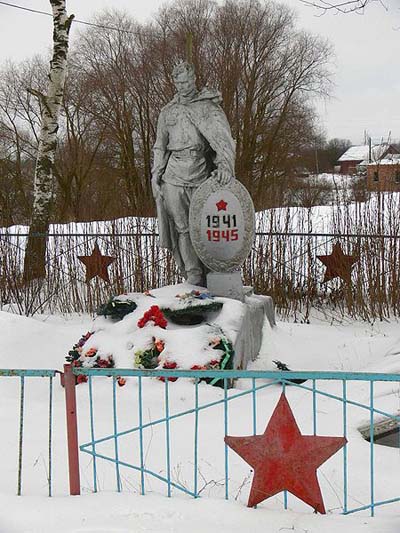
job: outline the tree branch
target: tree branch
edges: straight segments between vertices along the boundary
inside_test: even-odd
[[[31,94],[39,99],[39,101],[41,101],[45,100],[46,96],[41,92],[35,89],[31,88],[28,87],[27,90],[28,93]]]
[[[48,99],[46,95],[45,95],[41,92],[35,89],[27,87],[27,92],[38,98],[38,99],[42,109],[42,107],[46,108],[47,111],[50,115],[51,111],[49,107],[48,100]]]
[[[334,11],[342,13],[346,13],[355,12],[362,13],[367,6],[373,2],[379,2],[386,10],[387,8],[382,0],[335,0],[337,1],[329,0],[300,0],[300,2],[307,6],[319,9],[324,13],[328,11]]]

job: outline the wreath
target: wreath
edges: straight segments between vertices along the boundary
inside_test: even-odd
[[[131,300],[121,300],[112,297],[108,302],[100,306],[97,311],[97,315],[109,317],[115,320],[121,320],[125,316],[133,311],[137,308],[137,304]]]

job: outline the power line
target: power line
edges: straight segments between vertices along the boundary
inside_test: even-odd
[[[144,32],[135,32],[115,27],[112,27],[94,23],[92,23],[74,18],[73,22],[85,25],[90,26],[96,27],[101,29],[105,29],[122,32],[134,35],[139,35]],[[14,8],[34,13],[48,16],[53,17],[51,13],[33,9],[3,1],[0,1],[0,4],[3,5]]]

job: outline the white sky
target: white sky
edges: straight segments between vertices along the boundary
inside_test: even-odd
[[[353,143],[363,142],[365,129],[374,139],[387,138],[390,131],[393,140],[400,140],[400,71],[399,67],[400,39],[400,0],[383,0],[387,7],[387,11],[377,2],[370,5],[363,15],[353,14],[345,15],[328,13],[323,16],[317,16],[317,11],[302,5],[299,0],[283,0],[298,12],[298,26],[327,37],[333,44],[336,52],[334,81],[336,85],[332,98],[325,102],[316,102],[323,126],[329,138],[334,137],[350,138]],[[46,51],[52,34],[52,21],[50,17],[26,12],[0,4],[0,63],[9,58],[18,61],[35,53]],[[141,21],[146,21],[162,4],[170,4],[173,0],[67,0],[68,12],[83,20],[89,20],[93,13],[107,7],[123,8]],[[11,3],[43,11],[50,11],[49,0],[10,0]],[[75,25],[71,34],[73,39],[79,25]]]

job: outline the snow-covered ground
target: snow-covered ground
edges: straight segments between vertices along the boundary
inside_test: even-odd
[[[376,508],[376,517],[370,518],[367,512],[345,516],[340,514],[343,502],[341,451],[320,467],[318,475],[328,515],[314,515],[312,509],[289,494],[287,511],[283,510],[282,493],[252,509],[245,507],[251,483],[251,468],[236,454],[229,452],[229,501],[224,500],[223,419],[220,405],[201,411],[199,422],[199,487],[202,496],[196,501],[173,489],[172,498],[167,498],[165,484],[146,475],[146,497],[139,494],[140,474],[121,468],[122,493],[116,493],[115,470],[111,463],[98,460],[98,494],[93,494],[91,455],[81,454],[81,475],[82,497],[68,497],[63,390],[57,381],[54,386],[53,471],[53,498],[47,498],[47,461],[48,381],[40,378],[26,378],[26,399],[22,496],[16,497],[19,402],[19,379],[0,377],[2,437],[0,441],[0,533],[120,533],[142,531],[164,532],[243,531],[311,533],[338,533],[345,530],[355,533],[396,533],[400,532],[399,503]],[[369,324],[320,315],[311,315],[311,324],[281,322],[272,330],[266,323],[260,356],[251,366],[255,369],[273,369],[272,359],[283,360],[291,369],[400,372],[400,327],[397,321]],[[91,329],[91,319],[87,316],[37,316],[31,319],[0,311],[0,368],[62,368],[65,355],[82,334]],[[361,436],[357,428],[368,421],[368,411],[349,406],[348,419],[349,508],[369,503],[369,445]],[[193,482],[193,414],[171,421],[171,472],[173,481],[190,488]],[[394,448],[374,445],[376,471],[375,498],[379,500],[400,496],[399,451]],[[112,388],[110,378],[101,378],[94,385],[95,436],[99,438],[112,434]],[[132,377],[124,387],[117,388],[118,430],[131,429],[137,422],[138,383]],[[321,435],[342,435],[342,404],[327,397],[317,396],[317,433]],[[145,460],[147,468],[165,475],[165,427],[161,424],[144,432]],[[251,397],[244,396],[229,402],[229,435],[243,435],[252,433]],[[287,397],[303,434],[312,434],[311,393],[295,387],[287,387]],[[144,421],[153,421],[164,416],[164,383],[147,378],[143,386]],[[190,380],[181,379],[169,385],[171,414],[193,408],[194,387]],[[280,386],[273,385],[257,393],[257,433],[263,432],[280,394]],[[395,383],[375,385],[375,406],[387,412],[396,413],[400,407],[399,385]],[[88,384],[77,386],[80,443],[90,441],[88,402]],[[137,434],[120,439],[120,459],[139,465]],[[201,383],[199,387],[199,404],[216,401],[224,397],[221,389]],[[369,402],[369,385],[364,383],[348,385],[348,397],[363,404]],[[320,382],[317,387],[326,392],[340,394],[342,384]],[[114,441],[98,444],[98,452],[113,456]],[[242,380],[228,392],[230,396],[246,389],[248,380]]]
[[[343,224],[343,233],[359,231],[364,234],[373,228],[377,233],[377,224],[383,233],[395,232],[400,226],[400,192],[378,194],[370,193],[368,200],[364,202],[345,201],[340,195],[332,205],[317,205],[310,208],[302,207],[288,207],[269,209],[257,212],[256,217],[256,231],[266,231],[321,232],[338,232]],[[149,218],[127,217],[113,220],[86,222],[74,222],[63,224],[51,224],[49,228],[49,234],[63,235],[80,234],[96,234],[141,233],[158,232],[157,218]],[[316,183],[325,183],[335,191],[346,191],[357,178],[345,175],[325,174],[320,174],[311,178]],[[0,229],[0,233],[15,235],[27,234],[29,227],[21,225],[15,225]],[[19,245],[23,247],[24,237],[19,237]]]

